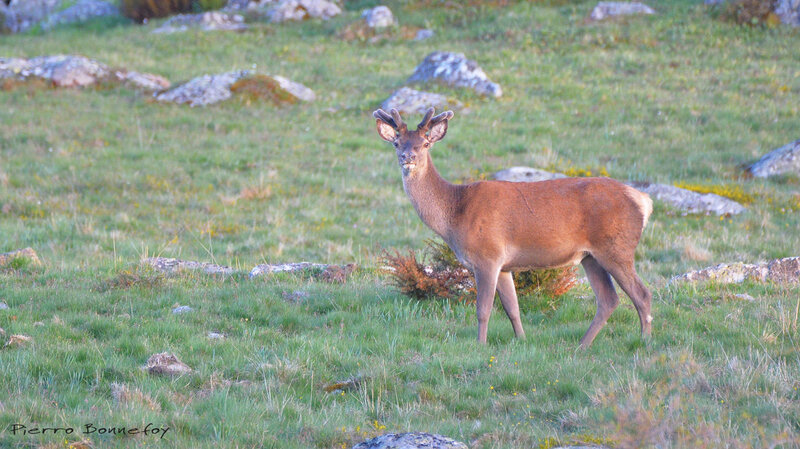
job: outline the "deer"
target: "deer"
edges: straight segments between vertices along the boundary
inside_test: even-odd
[[[651,336],[651,293],[639,277],[634,266],[635,251],[653,209],[650,196],[611,178],[565,178],[536,182],[479,181],[467,184],[452,184],[443,179],[435,168],[431,155],[432,146],[445,137],[453,112],[447,111],[435,116],[435,108],[429,108],[415,130],[410,131],[395,108],[388,113],[381,109],[374,111],[378,135],[394,146],[401,171],[404,190],[423,223],[444,240],[462,264],[473,273],[477,292],[478,343],[486,343],[489,320],[497,293],[517,338],[525,338],[512,272],[582,265],[596,298],[596,313],[588,329],[579,342],[581,348],[588,348],[620,302],[612,277],[631,300],[638,314],[642,338],[647,339]]]

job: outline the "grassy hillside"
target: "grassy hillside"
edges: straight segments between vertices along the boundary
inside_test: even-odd
[[[0,38],[0,56],[26,57],[75,52],[115,66],[162,75],[176,83],[202,74],[249,68],[294,79],[317,91],[317,102],[280,107],[236,100],[205,108],[161,104],[127,88],[59,90],[25,86],[0,93],[0,252],[32,246],[45,262],[44,268],[21,266],[0,271],[0,299],[11,307],[0,311],[0,345],[13,333],[32,336],[32,346],[0,349],[0,447],[63,447],[82,438],[78,429],[87,423],[132,427],[151,423],[172,428],[163,438],[86,435],[98,447],[346,447],[379,433],[420,430],[444,434],[477,447],[535,447],[570,441],[603,442],[616,447],[740,447],[800,447],[798,288],[756,284],[688,287],[666,284],[671,275],[722,262],[761,260],[800,255],[798,179],[743,180],[741,166],[798,137],[800,94],[799,31],[788,28],[743,28],[717,20],[700,2],[675,0],[655,3],[658,15],[595,23],[585,21],[594,2],[523,2],[504,7],[444,5],[440,2],[388,2],[402,25],[433,28],[437,35],[428,41],[347,42],[336,34],[375,1],[346,2],[344,14],[330,21],[278,25],[258,23],[243,33],[149,34],[151,28],[114,20]],[[395,293],[376,269],[381,248],[421,248],[432,234],[419,220],[405,196],[393,150],[377,138],[370,112],[404,82],[424,56],[434,50],[464,52],[504,88],[497,101],[437,85],[421,86],[460,99],[470,110],[457,113],[433,157],[445,179],[473,180],[515,164],[557,170],[604,169],[614,178],[700,185],[753,197],[747,213],[734,217],[685,216],[658,204],[637,253],[639,274],[654,289],[654,338],[646,345],[638,338],[638,317],[626,297],[589,352],[575,350],[595,311],[589,287],[577,287],[553,308],[543,298],[523,298],[523,322],[529,339],[517,342],[500,308],[494,313],[487,346],[476,345],[474,305],[452,302],[415,302]],[[137,267],[140,257],[154,255],[215,262],[247,270],[255,264],[305,260],[332,263],[358,262],[364,269],[345,286],[323,284],[310,277],[281,276],[255,280],[184,275],[167,278]],[[140,369],[151,354],[169,350],[196,370],[175,379],[154,378]],[[12,424],[77,428],[74,435],[11,435]],[[358,378],[358,388],[329,394],[326,386]],[[298,289],[310,295],[298,304],[283,298]],[[174,305],[191,305],[193,313],[172,315]],[[208,331],[224,332],[225,340],[208,340]]]

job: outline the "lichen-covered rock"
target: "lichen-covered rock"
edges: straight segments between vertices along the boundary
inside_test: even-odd
[[[0,254],[0,267],[6,266],[16,259],[22,258],[23,259],[27,259],[30,264],[38,266],[42,264],[36,252],[32,248],[29,247],[22,249]]]
[[[311,101],[315,99],[315,95],[312,90],[301,84],[276,75],[262,75],[243,70],[214,75],[205,75],[195,78],[184,84],[176,87],[171,90],[156,95],[156,100],[164,102],[173,102],[179,104],[188,104],[192,106],[205,106],[227,100],[233,96],[232,88],[234,84],[249,77],[267,77],[277,83],[279,87],[296,100]]]
[[[787,174],[791,174],[800,176],[800,140],[796,140],[767,154],[746,169],[754,177],[764,178],[776,175]]]
[[[492,176],[495,180],[515,182],[537,182],[568,177],[560,173],[556,173],[524,166],[518,166],[502,170],[497,172]]]
[[[166,21],[160,26],[152,31],[152,33],[159,34],[168,34],[178,32],[184,32],[190,29],[197,29],[205,31],[215,31],[219,30],[236,31],[247,29],[248,27],[244,22],[243,16],[236,14],[228,14],[216,11],[209,11],[204,13],[194,14],[181,14],[174,16]]]
[[[467,445],[452,439],[439,435],[419,432],[397,434],[391,433],[382,435],[355,445],[352,449],[468,449]]]
[[[655,12],[651,7],[639,2],[611,2],[601,1],[595,6],[590,15],[591,20],[602,20],[611,17],[640,14],[654,14]]]
[[[58,10],[63,0],[13,0],[6,6],[5,1],[0,1],[0,17],[3,21],[1,28],[6,32],[14,33],[23,32],[31,28]]]
[[[326,20],[341,14],[341,8],[334,3],[324,0],[281,0],[267,12],[271,22],[300,21],[315,18]]]
[[[160,76],[144,73],[121,70],[113,71],[103,63],[79,55],[53,55],[37,57],[29,59],[17,58],[0,58],[0,79],[9,78],[23,81],[34,78],[38,78],[50,82],[57,87],[86,87],[102,81],[113,81],[127,83],[144,90],[159,90],[169,86],[169,81]]]
[[[383,28],[395,25],[395,18],[391,10],[386,6],[381,5],[370,9],[363,10],[361,16],[365,21],[367,26],[371,28]]]
[[[43,29],[49,29],[55,26],[63,24],[84,22],[91,19],[101,17],[116,16],[120,16],[120,11],[114,4],[101,0],[80,0],[71,6],[50,16],[42,22]]]
[[[438,52],[429,53],[416,68],[414,72],[408,80],[409,83],[423,82],[436,80],[452,86],[470,88],[482,95],[497,97],[502,96],[502,89],[498,84],[491,82],[486,74],[476,62],[468,59],[462,53]]]
[[[689,272],[672,278],[669,282],[693,282],[712,281],[723,284],[740,283],[746,280],[758,282],[770,281],[781,284],[793,284],[800,283],[800,257],[792,257],[788,258],[778,259],[767,262],[762,262],[754,264],[747,264],[740,262],[728,264],[721,264],[703,269]]]
[[[233,268],[210,263],[182,260],[173,258],[155,257],[142,259],[143,264],[150,266],[156,270],[166,273],[173,273],[181,271],[201,271],[207,274],[216,275],[216,274],[225,275],[231,275],[237,272]]]
[[[252,269],[249,276],[252,278],[267,274],[286,272],[291,273],[304,271],[312,269],[317,269],[322,270],[326,269],[329,265],[307,262],[300,262],[296,263],[276,264],[260,264]]]
[[[641,191],[650,195],[653,199],[664,202],[679,210],[687,214],[704,214],[708,215],[713,214],[718,216],[727,215],[736,215],[745,211],[745,207],[739,203],[724,197],[714,194],[709,193],[703,194],[674,186],[663,184],[659,184],[643,182],[629,182],[627,184]]]
[[[443,95],[429,92],[419,91],[405,86],[395,92],[381,104],[381,108],[387,111],[395,108],[403,114],[424,114],[428,108],[433,107],[438,110],[457,109],[461,109],[463,106],[458,100],[449,99]]]
[[[155,354],[148,359],[145,368],[150,374],[159,375],[166,375],[173,376],[186,374],[192,371],[190,367],[178,359],[174,354],[166,352]]]

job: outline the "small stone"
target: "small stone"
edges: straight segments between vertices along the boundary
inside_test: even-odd
[[[252,269],[249,276],[252,278],[266,274],[280,273],[283,272],[289,273],[300,272],[312,269],[319,269],[323,270],[328,267],[328,265],[315,263],[303,262],[299,262],[297,263],[275,264],[262,264],[257,266]]]
[[[765,178],[776,175],[789,174],[800,176],[800,140],[796,140],[765,155],[760,159],[748,167],[747,170],[752,176],[760,178]]]
[[[468,449],[468,445],[441,435],[419,432],[394,434],[392,433],[385,434],[357,444],[351,449]]]
[[[733,297],[742,300],[750,302],[754,302],[755,298],[752,296],[746,293],[741,293],[739,294],[734,294]]]
[[[1,301],[0,302],[0,310],[8,310],[9,308],[9,307],[5,302]]]
[[[429,53],[417,67],[407,82],[412,83],[424,82],[436,80],[452,86],[470,88],[483,95],[499,98],[502,94],[502,90],[499,85],[490,81],[484,71],[478,66],[477,62],[467,59],[462,53],[440,52]]]
[[[593,20],[602,20],[611,17],[639,14],[654,14],[655,12],[652,8],[642,3],[636,2],[599,2],[591,12],[590,17]]]
[[[519,166],[502,170],[495,173],[492,177],[496,180],[514,182],[536,182],[562,178],[566,178],[567,176],[560,173],[550,172],[529,167]]]
[[[214,340],[220,340],[225,338],[225,335],[222,333],[215,332],[211,331],[213,332],[208,332],[207,337],[208,338]]]
[[[415,36],[414,40],[416,41],[420,41],[429,39],[433,37],[434,35],[434,31],[430,29],[420,29],[422,30],[418,30]]]
[[[179,360],[175,355],[167,352],[155,354],[148,359],[145,368],[150,374],[159,375],[171,375],[169,376],[180,375],[189,373],[193,370],[184,363]]]
[[[298,290],[291,292],[283,291],[282,296],[285,301],[292,303],[301,303],[307,300],[311,295],[307,292]]]
[[[403,114],[424,114],[431,106],[438,110],[460,109],[464,106],[458,101],[449,99],[443,95],[429,92],[419,91],[405,86],[394,92],[394,93],[381,104],[381,108],[387,111],[392,109],[396,109]]]
[[[273,8],[268,11],[268,16],[272,22],[299,21],[315,18],[327,20],[341,13],[341,8],[334,3],[324,0],[281,0]]]
[[[237,272],[233,268],[209,263],[182,260],[173,258],[154,257],[141,260],[143,265],[147,265],[158,271],[170,274],[182,271],[201,271],[210,275],[231,275]]]
[[[24,347],[32,343],[33,339],[28,336],[19,334],[11,335],[9,339],[4,346],[4,348]]]
[[[383,28],[395,25],[396,21],[392,12],[387,6],[380,5],[370,9],[366,9],[362,11],[362,17],[365,21],[368,27],[373,28]]]
[[[45,323],[41,321],[34,322],[34,327],[41,327],[45,326]]]
[[[152,33],[159,34],[169,34],[177,32],[184,32],[190,29],[199,29],[205,31],[239,31],[249,28],[244,22],[243,16],[236,14],[227,14],[216,11],[209,11],[204,13],[192,14],[179,14],[169,19],[160,26],[152,31]]]
[[[183,314],[191,312],[194,310],[189,306],[179,306],[172,309],[172,313],[177,315],[178,314]]]

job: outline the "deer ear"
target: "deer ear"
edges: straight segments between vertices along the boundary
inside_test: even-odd
[[[378,134],[384,140],[390,142],[394,142],[396,138],[397,134],[393,127],[378,118],[376,121]]]
[[[448,125],[448,120],[441,120],[435,124],[430,128],[428,140],[432,143],[436,142],[440,140],[445,137],[447,131]]]

